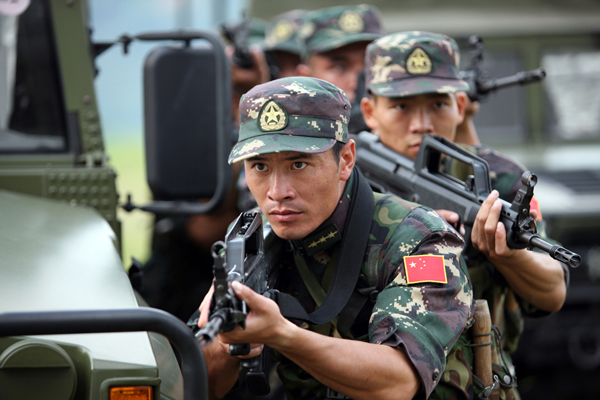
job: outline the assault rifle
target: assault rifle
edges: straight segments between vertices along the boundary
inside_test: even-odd
[[[204,346],[210,344],[216,337],[218,333],[231,331],[239,325],[244,328],[248,311],[245,302],[237,298],[231,286],[232,281],[237,281],[249,287],[258,293],[268,295],[268,291],[274,287],[277,277],[277,271],[275,262],[279,252],[283,247],[283,241],[276,236],[269,226],[263,227],[261,214],[257,212],[245,212],[240,215],[228,233],[224,242],[216,242],[211,249],[214,262],[214,292],[211,303],[208,323],[196,333],[197,340]],[[267,365],[266,347],[258,357],[241,361],[242,371],[251,394],[265,395],[270,392]],[[250,351],[250,344],[231,344],[229,351],[231,355],[247,355]]]
[[[248,45],[248,42],[250,18],[247,12],[244,12],[243,17],[241,22],[234,24],[222,24],[220,28],[221,33],[228,42],[233,45],[234,49],[232,60],[236,65],[242,68],[248,69],[253,66],[253,62]]]
[[[539,81],[545,78],[546,74],[544,69],[540,68],[535,70],[518,72],[514,75],[502,78],[488,78],[482,68],[483,58],[483,39],[478,36],[474,35],[469,37],[469,64],[467,68],[461,72],[462,79],[469,83],[470,88],[468,94],[470,101],[478,101],[482,99],[489,93],[498,89],[518,84],[522,85]]]
[[[220,31],[223,37],[232,45],[234,49],[232,57],[232,62],[240,68],[249,69],[254,68],[254,61],[251,54],[249,46],[249,39],[251,35],[252,25],[252,21],[247,11],[244,11],[241,22],[231,24],[221,24]],[[279,70],[271,55],[267,52],[265,56],[271,80],[276,79],[279,73]]]
[[[469,242],[471,228],[481,205],[491,191],[488,165],[486,161],[455,144],[441,137],[424,135],[415,162],[399,154],[382,144],[376,135],[366,132],[361,132],[356,141],[356,164],[375,189],[383,193],[391,193],[410,201],[416,202],[436,210],[443,209],[454,211],[458,214],[467,231],[466,237]],[[538,236],[535,221],[529,212],[534,187],[537,182],[537,176],[528,171],[521,178],[522,185],[512,204],[502,200],[502,208],[500,220],[506,227],[508,247],[516,249],[537,248],[546,252],[553,258],[576,268],[581,262],[580,256],[564,248],[545,241]],[[449,172],[451,168],[466,171],[466,178],[462,180]]]

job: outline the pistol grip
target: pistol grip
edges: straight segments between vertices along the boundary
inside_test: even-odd
[[[259,356],[249,359],[242,359],[241,366],[245,373],[244,378],[249,391],[252,395],[261,396],[269,394],[271,390],[270,384],[268,376],[269,375],[268,358],[268,348],[266,347]]]

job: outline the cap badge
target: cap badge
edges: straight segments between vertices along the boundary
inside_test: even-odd
[[[259,113],[258,120],[259,129],[264,132],[280,130],[286,127],[288,123],[288,117],[287,112],[284,106],[276,100],[272,99],[266,102],[262,107]]]
[[[364,29],[364,25],[363,20],[360,14],[354,11],[349,10],[344,12],[341,16],[339,20],[339,25],[341,29],[345,32],[350,33],[356,33],[360,32]]]
[[[277,43],[286,41],[286,40],[290,39],[292,35],[294,30],[293,26],[291,22],[287,20],[283,20],[278,22],[272,30],[269,38],[271,42]]]
[[[406,70],[411,74],[427,74],[431,72],[432,68],[432,64],[430,59],[426,52],[420,48],[416,48],[409,56],[406,62]]]
[[[316,28],[314,23],[310,22],[307,22],[301,26],[298,32],[299,37],[305,39],[310,37],[314,32]]]

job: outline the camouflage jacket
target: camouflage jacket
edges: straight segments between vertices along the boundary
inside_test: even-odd
[[[500,335],[502,353],[498,352],[500,365],[493,365],[494,373],[500,377],[500,398],[511,399],[516,396],[516,379],[509,354],[515,351],[524,326],[524,317],[539,317],[549,315],[546,311],[539,310],[513,293],[505,279],[481,253],[466,252],[465,257],[473,288],[474,298],[487,300],[493,325],[497,327]],[[452,399],[473,398],[483,389],[483,385],[472,373],[473,358],[469,333],[465,332],[456,343],[448,356],[447,368],[431,399]],[[483,158],[490,166],[490,177],[492,189],[498,190],[500,198],[511,203],[521,186],[521,177],[526,168],[488,146],[479,146],[464,146],[470,151]],[[543,220],[537,220],[537,227],[541,237],[547,240]],[[568,286],[569,274],[567,266],[563,265],[566,281]]]
[[[400,348],[408,355],[420,377],[422,385],[421,396],[427,398],[441,377],[446,365],[446,355],[465,327],[471,322],[473,313],[472,291],[464,261],[461,256],[464,245],[463,238],[437,214],[430,209],[392,196],[374,193],[375,206],[368,244],[364,254],[362,270],[356,289],[366,288],[372,301],[366,301],[354,319],[350,321],[348,330],[339,329],[342,323],[341,317],[337,323],[318,326],[303,325],[309,329],[332,336],[354,339]],[[316,304],[298,270],[297,262],[305,263],[326,293],[333,268],[327,266],[335,263],[343,235],[350,199],[353,175],[335,211],[329,219],[304,240],[290,241],[282,266],[283,270],[280,290],[296,297],[308,312],[314,311]],[[325,399],[327,389],[308,374],[290,361],[281,357],[278,372],[286,387],[288,399]],[[421,261],[437,266],[442,275],[414,275]],[[316,247],[311,245],[321,242],[321,237],[331,237]],[[377,273],[368,272],[373,267]]]

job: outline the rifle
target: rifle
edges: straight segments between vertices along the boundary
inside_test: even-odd
[[[222,24],[220,28],[222,34],[229,43],[233,45],[234,49],[232,60],[236,65],[242,68],[249,69],[254,65],[248,45],[248,42],[250,18],[247,12],[243,12],[243,17],[241,22],[234,24]]]
[[[234,50],[232,57],[232,62],[240,68],[249,69],[253,68],[254,62],[248,45],[251,28],[251,19],[246,10],[244,11],[241,22],[230,24],[221,24],[220,29],[222,36],[233,46]],[[265,56],[271,80],[278,78],[279,70],[272,55],[267,52],[266,51]]]
[[[546,74],[544,69],[540,68],[529,71],[522,71],[510,76],[502,78],[488,78],[482,68],[483,58],[483,39],[479,36],[473,35],[469,37],[469,64],[467,68],[460,73],[462,79],[469,83],[470,88],[467,94],[471,101],[478,101],[482,99],[489,93],[502,88],[518,84],[522,85],[539,81],[545,78]]]
[[[467,231],[466,238],[469,244],[470,230],[481,205],[491,191],[491,184],[489,176],[489,167],[486,161],[444,138],[436,136],[424,135],[415,162],[393,151],[381,143],[376,135],[366,132],[361,132],[356,141],[356,164],[375,189],[383,193],[391,193],[410,201],[416,202],[436,210],[445,209],[457,212]],[[521,177],[522,186],[519,190],[512,204],[502,200],[502,208],[500,219],[506,229],[508,246],[513,249],[536,248],[546,252],[553,258],[575,268],[581,263],[581,256],[560,246],[547,242],[538,236],[535,221],[529,212],[534,187],[538,181],[536,176],[527,170]],[[465,167],[468,172],[466,179],[462,180],[450,174],[447,170],[449,165]]]
[[[267,224],[263,229],[262,218],[260,212],[245,212],[238,217],[226,236],[225,242],[219,241],[212,245],[211,251],[214,261],[214,292],[211,303],[208,323],[196,333],[197,340],[204,346],[210,344],[216,337],[218,333],[231,331],[239,325],[244,328],[248,311],[245,302],[237,298],[231,286],[232,281],[237,281],[249,287],[259,294],[269,295],[269,290],[273,289],[277,279],[277,270],[275,262],[283,245],[283,241],[277,237]],[[267,363],[266,347],[259,356],[241,362],[242,372],[251,394],[265,395],[270,392]],[[250,344],[231,344],[229,350],[231,355],[247,355],[250,351]]]

